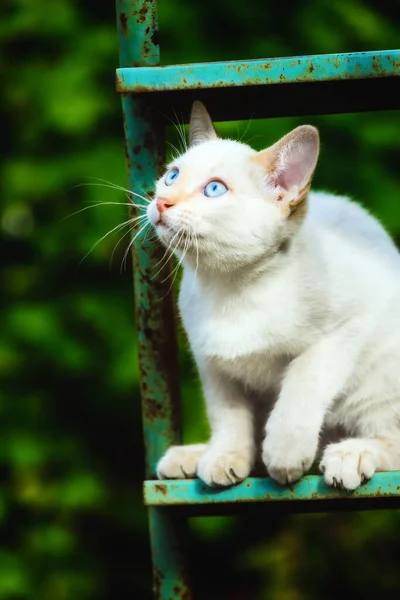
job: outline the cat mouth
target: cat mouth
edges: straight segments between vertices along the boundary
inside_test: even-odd
[[[158,222],[156,225],[157,233],[162,241],[167,244],[172,244],[175,248],[179,248],[182,246],[192,245],[202,239],[202,235],[195,232],[188,228],[181,226],[176,227],[168,225],[164,222]]]

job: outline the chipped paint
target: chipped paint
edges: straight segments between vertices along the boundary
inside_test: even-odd
[[[372,479],[351,492],[326,486],[322,476],[311,475],[303,477],[300,481],[289,486],[281,486],[268,477],[262,478],[248,478],[236,486],[225,488],[211,488],[199,480],[171,480],[160,482],[148,481],[144,482],[144,495],[145,503],[152,506],[201,505],[263,502],[270,503],[297,501],[319,501],[332,500],[339,501],[348,500],[398,498],[400,508],[400,471],[392,472],[376,473]]]
[[[120,56],[120,63],[121,67],[146,67],[159,64],[159,39],[156,6],[156,2],[151,0],[117,0],[116,4],[117,12],[117,21]]]
[[[376,77],[391,77],[400,75],[400,50],[389,50],[391,51],[367,52],[282,58],[260,60],[202,63],[183,65],[162,66],[136,69],[117,69],[117,91],[137,93],[229,87],[301,82],[361,79]]]
[[[183,549],[186,545],[186,532],[183,527],[185,523],[178,513],[167,508],[159,507],[149,507],[149,516],[150,532],[152,544],[153,566],[153,587],[154,595],[157,600],[191,600],[192,596],[188,582],[189,577],[183,561]]]

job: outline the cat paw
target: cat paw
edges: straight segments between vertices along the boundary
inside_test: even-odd
[[[299,436],[294,433],[286,435],[276,434],[267,431],[267,435],[263,445],[262,457],[268,473],[272,478],[282,485],[289,484],[298,480],[310,469],[314,460],[317,451],[318,439],[307,435]]]
[[[201,456],[205,453],[207,446],[206,444],[192,444],[194,445],[180,446],[176,446],[170,447],[164,456],[162,457],[157,466],[157,475],[159,479],[175,479],[196,478],[197,472],[198,462]]]
[[[368,441],[353,439],[349,439],[341,442],[328,445],[324,452],[320,465],[320,469],[324,476],[325,483],[330,486],[339,487],[349,491],[354,490],[361,485],[364,479],[370,479],[376,471],[378,464],[378,460],[376,448],[371,444],[368,448]]]
[[[248,457],[244,453],[236,452],[229,452],[223,453],[212,450],[208,450],[199,461],[198,468],[198,476],[208,485],[212,487],[225,486],[230,486],[239,483],[245,479],[250,473],[252,465]]]

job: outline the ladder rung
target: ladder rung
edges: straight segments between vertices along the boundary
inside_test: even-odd
[[[164,66],[125,68],[117,69],[116,87],[118,92],[130,92],[139,93],[184,90],[195,90],[225,87],[332,81],[400,76],[400,49],[383,51],[317,55],[242,61],[216,62]]]
[[[149,506],[202,505],[261,502],[304,501],[333,500],[378,499],[398,497],[400,501],[400,471],[389,472],[376,473],[373,478],[352,492],[345,491],[326,486],[322,476],[306,476],[296,483],[289,486],[281,486],[269,478],[248,478],[240,484],[229,488],[211,488],[198,479],[190,480],[176,480],[144,481],[144,503]]]

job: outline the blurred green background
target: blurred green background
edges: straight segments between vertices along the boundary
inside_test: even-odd
[[[108,236],[81,262],[100,237],[126,218],[126,206],[107,203],[125,201],[125,194],[97,184],[97,177],[126,187],[120,100],[114,90],[114,70],[118,62],[114,3],[103,0],[2,0],[0,21],[2,102],[1,107],[1,184],[0,477],[0,600],[148,600],[151,596],[151,569],[146,513],[141,504],[140,483],[144,473],[130,259],[120,273],[127,237],[112,251],[122,234]],[[263,510],[238,518],[193,519],[191,554],[200,597],[236,600],[296,600],[349,598],[392,597],[400,590],[399,561],[400,515],[393,511],[283,517]],[[399,2],[392,0],[305,0],[274,3],[254,0],[248,2],[159,0],[162,62],[167,63],[395,48],[398,44]],[[350,195],[372,210],[400,242],[399,165],[399,115],[390,112],[297,119],[285,119],[221,125],[220,132],[250,140],[257,149],[268,145],[297,124],[311,122],[320,128],[323,145],[315,186]],[[184,353],[182,375],[186,441],[201,440],[206,434],[199,389],[188,356]]]

